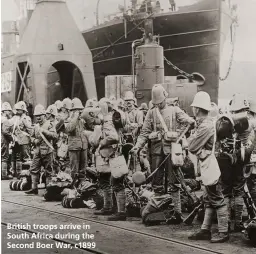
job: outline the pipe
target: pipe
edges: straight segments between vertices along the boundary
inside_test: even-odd
[[[135,90],[135,65],[134,56],[135,50],[135,46],[141,44],[143,41],[143,39],[138,39],[132,42],[132,86],[133,90]],[[134,92],[136,91],[132,91]]]

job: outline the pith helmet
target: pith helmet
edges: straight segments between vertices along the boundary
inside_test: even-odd
[[[19,101],[19,102],[15,104],[15,109],[18,110],[22,110],[26,112],[28,112],[27,109],[27,107],[24,101]]]
[[[91,99],[89,99],[86,101],[85,108],[91,107],[94,107],[95,106],[95,102]]]
[[[116,97],[113,95],[112,95],[108,98],[112,101],[116,101]]]
[[[103,103],[104,102],[108,104],[112,104],[112,103],[109,98],[104,97],[100,99],[99,103]]]
[[[62,107],[68,110],[71,110],[72,106],[72,102],[70,98],[65,98],[62,102],[63,106]]]
[[[35,116],[41,115],[45,115],[45,109],[43,105],[39,104],[35,106],[34,115]]]
[[[2,105],[1,109],[2,113],[4,111],[12,111],[11,105],[7,102],[4,102]]]
[[[56,116],[58,115],[57,108],[54,104],[49,106],[48,107],[46,111],[46,113]]]
[[[212,109],[211,100],[209,94],[203,91],[198,92],[195,96],[192,104],[191,105],[192,107],[196,107],[199,108],[209,111],[213,110]]]
[[[148,107],[146,103],[142,103],[140,107],[141,110],[148,110]]]
[[[72,106],[71,110],[81,109],[85,109],[84,108],[80,99],[76,98],[75,97],[72,101]]]
[[[129,91],[128,90],[125,94],[124,100],[127,101],[131,100],[134,101],[135,104],[135,98],[133,92]]]
[[[238,111],[244,109],[249,109],[249,104],[248,99],[245,95],[241,94],[234,94],[232,99],[231,102],[230,107],[230,111]]]
[[[256,99],[250,99],[249,102],[249,110],[254,113],[256,114]]]
[[[63,107],[63,102],[59,100],[58,99],[55,103],[55,105],[58,111],[59,110]]]
[[[116,106],[121,108],[125,108],[125,103],[123,99],[122,98],[118,98],[120,99],[117,99],[116,104]]]
[[[155,84],[152,89],[152,103],[155,104],[159,104],[161,103],[167,98],[168,94],[164,88],[161,84]]]

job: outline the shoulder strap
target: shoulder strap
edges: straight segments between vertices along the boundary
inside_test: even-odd
[[[153,122],[154,125],[154,130],[156,133],[156,112],[155,108],[153,109],[152,110],[153,117],[154,123]]]
[[[216,141],[217,137],[216,132],[215,121],[213,121],[214,131],[214,142],[213,140],[214,144],[213,142],[212,152],[210,153],[214,154],[215,150]]]
[[[52,151],[53,150],[55,149],[53,147],[50,143],[41,132],[40,130],[39,133],[40,135],[44,141]]]
[[[172,129],[172,130],[176,132],[177,123],[176,122],[176,107],[174,106],[175,107],[171,107],[172,113],[172,124],[170,125]]]
[[[168,129],[164,120],[160,112],[159,111],[159,110],[156,106],[156,112],[162,126],[165,132],[168,132]]]

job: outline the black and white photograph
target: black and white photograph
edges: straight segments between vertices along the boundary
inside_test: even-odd
[[[1,253],[6,254],[170,254],[256,254],[256,28],[256,0],[1,0],[1,215]]]

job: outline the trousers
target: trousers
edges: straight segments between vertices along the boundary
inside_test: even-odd
[[[244,193],[244,186],[246,181],[243,175],[243,166],[244,166],[243,162],[239,161],[236,164],[232,165],[228,157],[223,156],[218,158],[218,161],[221,172],[221,180],[223,191],[224,196],[227,197],[231,197],[233,196],[238,197],[242,197]]]
[[[171,160],[171,156],[169,156],[167,160],[155,174],[152,180],[152,186],[154,190],[154,192],[159,193],[163,193],[167,191],[164,187],[164,179],[166,179],[166,184],[168,181],[168,187],[172,189],[174,185],[174,184],[178,184],[178,182],[174,173],[174,171]],[[152,171],[154,171],[161,163],[166,157],[168,155],[161,154],[163,155],[157,155],[153,154],[152,157]],[[165,173],[165,169],[166,171],[166,176]]]
[[[223,193],[222,192],[222,188],[220,182],[217,183],[217,184],[209,186],[204,186],[203,193],[204,202],[206,207],[217,209],[221,207],[226,205]]]
[[[71,150],[69,151],[69,155],[71,170],[71,175],[73,178],[75,174],[81,172],[79,171],[85,172],[87,165],[87,149],[83,150]]]
[[[254,174],[252,174],[247,180],[247,185],[251,196],[256,207],[256,175]]]
[[[39,175],[40,171],[41,171],[41,167],[43,166],[47,173],[51,174],[53,167],[53,153],[48,153],[50,154],[43,155],[39,153],[35,153],[33,159],[32,158],[32,163],[30,169],[30,173],[35,175]]]

